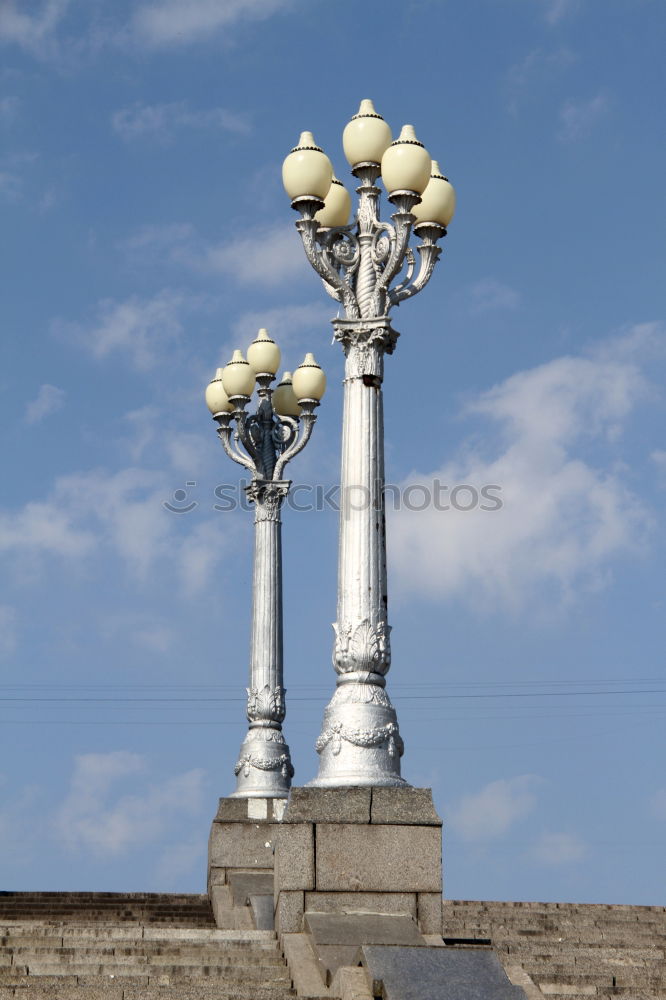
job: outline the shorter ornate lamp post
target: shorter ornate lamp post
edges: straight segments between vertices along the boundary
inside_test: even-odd
[[[280,350],[263,328],[248,350],[247,361],[237,349],[227,367],[219,368],[206,390],[206,403],[218,426],[218,433],[227,456],[250,471],[253,480],[245,490],[255,509],[252,634],[247,709],[249,727],[234,771],[238,779],[234,797],[287,797],[294,771],[281,727],[285,714],[285,692],[283,681],[281,507],[292,483],[282,477],[286,465],[308,443],[316,417],[315,410],[325,391],[326,377],[310,353],[292,377],[288,372],[274,391],[271,387],[280,363]],[[259,400],[255,414],[249,415],[246,411],[256,382]]]

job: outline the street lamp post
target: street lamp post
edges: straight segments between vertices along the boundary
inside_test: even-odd
[[[248,350],[247,362],[238,350],[224,370],[220,368],[206,389],[206,402],[218,426],[218,433],[228,457],[246,468],[253,476],[246,492],[255,512],[252,631],[247,710],[249,725],[235,769],[238,784],[232,798],[287,798],[294,770],[281,727],[285,714],[285,690],[283,684],[283,661],[281,508],[292,483],[282,477],[287,463],[307,445],[317,416],[314,411],[325,391],[325,376],[310,353],[292,377],[288,372],[274,391],[271,387],[280,363],[280,350],[263,328]],[[259,403],[253,416],[245,412],[256,383]]]
[[[341,343],[346,357],[344,386],[337,614],[333,660],[338,687],[325,711],[322,731],[316,745],[320,757],[319,772],[313,786],[406,785],[399,772],[403,747],[396,714],[386,690],[385,678],[390,666],[390,627],[388,623],[384,491],[384,443],[382,387],[385,354],[392,354],[398,337],[389,317],[391,307],[418,293],[428,283],[442,249],[437,246],[455,210],[455,191],[407,124],[394,142],[389,127],[366,99],[343,133],[343,149],[358,183],[359,204],[354,222],[348,224],[352,198],[333,173],[331,163],[307,131],[283,163],[283,183],[300,218],[296,223],[309,262],[323,280],[326,291],[344,307],[344,318],[333,319],[334,338]],[[394,208],[392,223],[379,221],[380,190],[375,184],[380,175]],[[412,230],[418,238],[419,267],[409,243]]]

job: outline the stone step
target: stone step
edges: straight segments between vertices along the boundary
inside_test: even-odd
[[[223,945],[195,944],[182,945],[178,943],[163,946],[158,942],[142,942],[130,947],[109,945],[70,947],[30,947],[0,948],[0,964],[4,965],[11,964],[12,955],[18,964],[29,964],[29,960],[38,960],[48,956],[66,960],[78,955],[84,958],[114,956],[128,958],[141,956],[147,960],[158,960],[168,957],[175,959],[182,957],[188,957],[203,961],[207,959],[222,960],[231,964],[235,963],[246,964],[250,961],[264,965],[280,964],[282,959],[276,948],[254,948]]]
[[[111,984],[83,986],[61,984],[47,985],[34,984],[27,988],[7,989],[0,986],[0,1000],[85,1000],[289,1000],[297,995],[291,988],[280,986],[232,985],[228,987],[212,982],[173,985],[141,985],[133,986]]]
[[[92,977],[106,979],[110,977],[141,976],[152,977],[164,976],[181,979],[196,979],[223,978],[227,981],[240,982],[264,982],[267,978],[272,982],[285,982],[290,981],[287,967],[273,967],[230,965],[221,963],[206,965],[191,962],[175,963],[142,964],[134,962],[124,963],[115,961],[102,964],[80,962],[62,963],[47,961],[32,963],[28,966],[15,966],[10,969],[0,969],[0,984],[5,986],[15,984],[22,979],[30,979],[34,976],[56,976],[60,975]]]

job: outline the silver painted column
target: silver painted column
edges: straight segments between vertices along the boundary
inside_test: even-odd
[[[340,527],[338,569],[338,604],[333,663],[338,676],[336,691],[325,712],[322,731],[316,745],[320,758],[319,774],[312,786],[361,785],[406,785],[400,774],[400,757],[403,751],[396,714],[385,688],[385,676],[390,666],[390,629],[388,615],[384,497],[384,448],[382,382],[384,350],[393,344],[396,335],[386,318],[378,320],[334,321],[336,339],[340,340],[346,353],[342,449]]]
[[[287,795],[294,772],[288,747],[281,732],[285,713],[285,692],[283,678],[281,507],[291,484],[287,481],[267,481],[255,480],[246,490],[249,500],[255,504],[255,525],[253,579],[253,602],[249,686],[247,690],[247,716],[250,726],[242,745],[235,771],[237,782],[236,797],[278,797]]]

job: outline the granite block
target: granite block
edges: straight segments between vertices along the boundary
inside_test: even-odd
[[[371,824],[430,825],[441,826],[442,822],[435,809],[432,798],[432,790],[428,788],[398,787],[373,787],[371,805]]]
[[[275,862],[275,895],[284,890],[310,890],[314,888],[314,837],[312,824],[300,823],[298,824],[284,824],[279,828],[276,839]]]
[[[416,919],[417,911],[417,893],[379,892],[305,892],[305,911],[350,913],[357,912],[389,913],[406,914]],[[440,900],[440,917],[441,915],[441,898]]]
[[[364,945],[361,950],[361,960],[367,974],[369,987],[374,996],[380,996],[386,1000],[445,1000],[525,1000],[525,994],[520,987],[511,985],[496,955],[490,951],[443,948],[417,948],[374,945]]]
[[[275,929],[278,935],[301,932],[303,928],[304,902],[304,893],[300,891],[281,891],[277,900],[275,911]]]
[[[274,906],[273,895],[272,894],[253,894],[249,896],[249,903],[251,910],[254,927],[258,930],[274,930]]]
[[[209,867],[230,868],[252,868],[273,869],[273,848],[278,827],[277,824],[257,824],[246,821],[242,823],[238,822],[223,823],[216,821],[212,824],[209,843]]]
[[[332,824],[317,824],[316,885],[318,891],[434,892],[441,893],[441,828],[433,826],[407,826]]]
[[[322,788],[294,787],[291,791],[286,810],[283,817],[283,823],[295,823],[310,822],[370,824],[371,787]]]
[[[280,822],[287,800],[275,798],[243,798],[227,797],[220,798],[217,812],[214,821],[227,823],[236,822],[240,823],[253,822]]]
[[[417,920],[419,928],[423,934],[434,934],[441,935],[443,930],[442,903],[442,896],[440,891],[436,893],[418,893],[417,898]]]
[[[311,935],[316,946],[329,945],[341,945],[358,947],[362,944],[374,944],[424,946],[424,942],[415,921],[408,915],[365,913],[344,914],[334,913],[306,912],[304,919],[305,928]]]
[[[231,888],[234,906],[243,906],[248,905],[248,898],[252,895],[273,895],[273,886],[274,878],[273,873],[259,870],[247,871],[229,871],[228,882]]]

